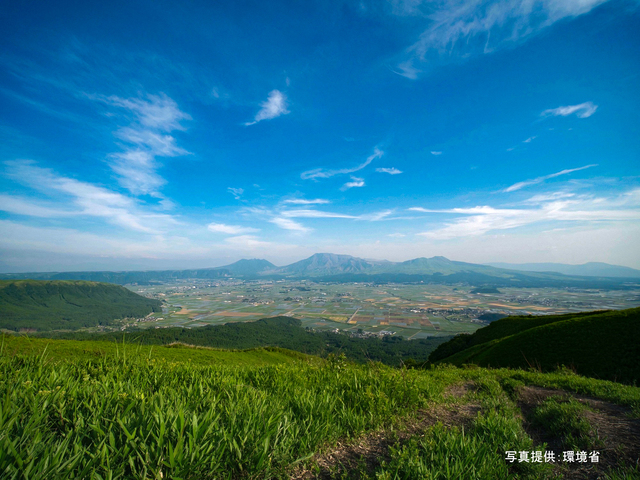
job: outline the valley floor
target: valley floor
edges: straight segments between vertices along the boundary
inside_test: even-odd
[[[566,370],[546,374],[520,370],[442,367],[426,370],[393,369],[379,364],[354,365],[337,356],[325,361],[295,354],[279,362],[234,365],[211,358],[211,363],[189,361],[189,349],[175,349],[186,356],[164,359],[160,351],[121,350],[117,353],[91,353],[92,344],[86,341],[87,357],[74,359],[55,353],[1,349],[0,361],[0,477],[22,479],[192,478],[197,479],[264,478],[478,479],[601,478],[639,478],[640,391],[638,387],[580,377]]]

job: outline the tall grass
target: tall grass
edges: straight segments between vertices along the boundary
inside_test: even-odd
[[[206,478],[268,477],[281,474],[286,466],[310,456],[323,443],[380,426],[407,412],[423,406],[442,392],[449,378],[443,374],[436,383],[417,371],[403,371],[380,367],[348,365],[339,359],[319,365],[300,364],[259,367],[204,366],[155,360],[136,355],[55,364],[46,362],[44,356],[0,357],[0,477],[22,479],[88,478],[103,479],[132,478]]]
[[[379,480],[411,480],[415,479],[436,480],[461,479],[476,480],[518,478],[536,480],[542,478],[546,478],[550,471],[549,465],[533,463],[508,463],[503,459],[507,450],[530,451],[534,449],[534,444],[523,428],[518,409],[507,396],[493,376],[484,369],[474,375],[477,389],[472,396],[482,408],[482,412],[475,417],[468,428],[461,427],[445,428],[440,422],[431,428],[422,436],[415,436],[399,449],[392,449],[391,460],[380,467],[375,474]]]
[[[59,350],[53,362],[46,350],[39,355],[16,355],[0,344],[0,479],[167,479],[286,478],[294,465],[305,462],[325,445],[385,426],[398,425],[398,420],[439,401],[450,401],[448,386],[457,382],[472,382],[476,389],[466,395],[483,409],[466,430],[438,427],[394,450],[390,462],[375,473],[381,478],[511,478],[515,474],[522,478],[545,474],[538,466],[507,466],[503,458],[506,450],[531,450],[535,447],[524,431],[515,402],[506,396],[526,384],[540,384],[600,396],[634,407],[640,404],[640,389],[561,372],[550,374],[505,370],[438,368],[427,370],[394,369],[377,364],[354,365],[339,357],[310,362],[304,357],[292,363],[269,365],[201,365],[192,360],[193,349],[168,349],[177,354],[182,351],[184,362],[155,356],[160,351],[119,347],[114,354],[62,361]],[[242,361],[244,352],[235,352]],[[213,362],[223,357],[211,356]]]

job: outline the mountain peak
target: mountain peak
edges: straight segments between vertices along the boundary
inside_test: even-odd
[[[277,271],[288,275],[333,275],[347,273],[361,273],[371,268],[373,263],[359,258],[348,255],[325,253],[317,253],[305,259],[282,268]]]
[[[233,275],[245,275],[249,276],[258,274],[259,273],[277,268],[276,266],[267,260],[254,258],[255,259],[242,259],[220,268],[228,270]]]

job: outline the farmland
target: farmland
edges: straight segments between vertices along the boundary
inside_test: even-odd
[[[355,334],[371,334],[390,333],[410,339],[444,336],[473,331],[486,324],[483,315],[490,313],[498,315],[544,315],[606,309],[620,309],[640,306],[640,290],[582,290],[566,288],[500,288],[498,293],[472,293],[472,286],[386,284],[380,285],[363,283],[335,284],[306,281],[284,281],[184,280],[171,283],[127,286],[135,293],[165,301],[163,312],[157,312],[142,322],[119,324],[118,329],[134,327],[196,327],[242,321],[251,321],[270,316],[290,316],[302,319],[304,327],[319,330],[341,330]]]

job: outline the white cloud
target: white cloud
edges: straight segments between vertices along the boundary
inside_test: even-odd
[[[45,203],[41,202],[34,202],[33,199],[3,194],[0,194],[0,211],[20,215],[46,218],[67,217],[82,213],[78,211],[71,211],[62,209],[59,205],[52,204],[49,202]]]
[[[531,143],[535,138],[536,140],[537,136],[532,136],[523,141],[523,143]]]
[[[280,217],[275,217],[268,220],[272,223],[283,229],[288,230],[304,233],[310,231],[310,229],[295,221],[288,218]]]
[[[382,220],[391,215],[394,211],[392,210],[384,210],[382,211],[376,212],[369,214],[364,214],[357,217],[357,218],[361,220],[374,221],[378,221]]]
[[[124,152],[113,153],[109,157],[111,167],[119,177],[120,184],[136,195],[149,195],[164,199],[159,190],[167,181],[156,172],[161,167],[156,157],[172,157],[186,155],[191,153],[176,145],[176,139],[167,133],[176,130],[186,130],[180,122],[184,120],[191,120],[190,116],[179,109],[175,101],[162,93],[161,95],[148,95],[144,98],[124,98],[113,96],[90,95],[89,98],[126,110],[135,117],[129,126],[122,127],[115,132],[115,136],[126,143]]]
[[[414,80],[418,78],[418,74],[422,72],[414,66],[413,58],[408,60],[403,62],[397,65],[397,70],[391,70],[395,73],[406,78]]]
[[[237,188],[229,187],[228,186],[227,191],[233,195],[236,200],[240,199],[242,194],[244,193],[244,190],[241,188]]]
[[[567,116],[571,115],[575,113],[578,118],[587,118],[594,114],[598,107],[590,101],[577,105],[563,106],[552,109],[548,109],[542,112],[541,117],[556,116]]]
[[[394,234],[390,234],[386,235],[389,237],[396,238],[402,238],[406,236],[405,234],[399,233],[392,233]]]
[[[112,170],[120,176],[119,181],[120,185],[127,189],[135,195],[143,195],[148,194],[162,198],[159,192],[160,189],[167,181],[155,171],[158,165],[153,155],[146,151],[132,149],[121,153],[112,154],[110,158],[112,161],[111,165]]]
[[[364,179],[359,177],[351,176],[352,181],[350,182],[345,183],[341,188],[342,191],[344,191],[351,188],[358,187],[364,187],[365,185]]]
[[[234,225],[230,225],[217,223],[212,223],[207,226],[207,228],[209,231],[217,233],[222,233],[234,235],[240,235],[238,234],[257,232],[259,231],[259,229]]]
[[[521,42],[543,30],[561,19],[575,17],[588,12],[607,0],[431,0],[420,2],[411,2],[411,7],[393,10],[425,18],[427,26],[416,43],[409,48],[398,65],[399,73],[408,78],[417,78],[419,71],[415,64],[421,60],[426,65],[451,58],[455,59],[468,58],[477,54],[487,54]]]
[[[362,163],[355,167],[333,170],[326,170],[319,168],[307,171],[301,174],[301,179],[306,179],[329,178],[338,175],[348,174],[356,172],[365,168],[375,159],[383,156],[384,152],[375,147],[373,153]]]
[[[184,128],[179,122],[183,120],[190,120],[191,116],[179,110],[175,101],[164,94],[159,95],[147,95],[147,99],[137,98],[132,98],[126,99],[115,96],[106,97],[100,96],[95,96],[89,97],[100,100],[112,105],[127,109],[135,114],[139,122],[142,126],[161,131],[184,130]]]
[[[537,178],[516,183],[507,188],[501,191],[506,192],[513,192],[528,186],[538,184],[543,182],[549,179],[564,175],[589,168],[597,166],[596,164],[593,164],[573,169],[567,169],[551,174],[545,176],[537,177]]]
[[[134,199],[108,189],[74,179],[58,175],[49,169],[38,167],[31,161],[6,161],[7,171],[7,176],[49,195],[60,195],[64,197],[58,202],[61,206],[55,216],[63,216],[64,211],[68,211],[69,200],[75,209],[68,215],[81,215],[105,218],[110,223],[119,225],[127,229],[148,233],[157,233],[177,223],[171,216],[147,211]],[[14,210],[21,208],[25,214],[38,214],[34,216],[47,216],[45,210],[33,204],[29,205],[26,200],[13,203]]]
[[[125,141],[139,146],[146,147],[147,151],[159,156],[172,157],[190,154],[188,151],[177,146],[174,136],[162,134],[148,129],[125,127],[116,131],[115,135],[119,138]]]
[[[389,168],[381,167],[383,168],[376,168],[376,172],[381,173],[386,173],[391,175],[395,175],[403,173],[403,172],[396,168],[395,167]]]
[[[258,123],[263,120],[268,120],[290,113],[287,109],[287,98],[283,93],[278,90],[274,90],[270,92],[267,100],[261,104],[261,109],[255,116],[253,121],[244,123],[248,126]]]
[[[332,203],[328,200],[324,199],[314,199],[310,200],[302,199],[287,199],[282,202],[282,203],[287,204],[308,205],[319,204],[325,204]]]
[[[535,195],[524,201],[522,203],[531,204],[538,204],[545,203],[551,201],[573,197],[577,194],[569,192],[558,191],[546,194],[541,194]]]
[[[433,155],[438,156],[442,154],[444,152],[440,151],[431,151],[430,153]]]
[[[239,248],[246,248],[250,249],[262,247],[267,247],[272,246],[272,243],[261,240],[255,236],[249,235],[238,235],[240,236],[229,237],[225,239],[225,242]]]
[[[417,207],[410,208],[411,211],[427,213],[447,213],[465,216],[449,222],[442,227],[418,234],[425,237],[440,240],[471,236],[481,236],[489,232],[505,230],[543,222],[566,223],[585,222],[591,224],[604,222],[630,224],[640,220],[640,198],[627,193],[611,198],[574,197],[564,200],[560,200],[553,198],[548,202],[541,201],[537,204],[537,208],[496,208],[488,206],[480,206],[469,208],[457,208],[440,210]]]
[[[281,216],[289,218],[357,218],[357,217],[350,215],[332,212],[328,212],[324,211],[308,209],[300,209],[296,210],[287,210],[280,212]]]

